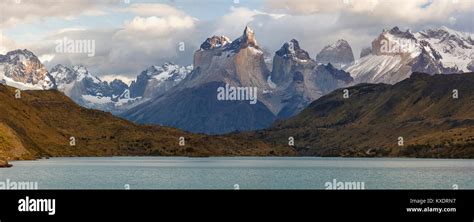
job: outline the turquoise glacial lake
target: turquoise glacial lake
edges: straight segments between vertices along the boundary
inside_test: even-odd
[[[38,189],[233,189],[237,187],[242,190],[247,189],[326,189],[327,182],[363,182],[366,189],[474,189],[474,160],[452,159],[421,159],[399,158],[332,158],[310,157],[222,157],[200,158],[174,157],[106,157],[88,158],[55,158],[32,161],[14,161],[12,168],[0,169],[0,183],[8,181],[21,182],[37,182]]]

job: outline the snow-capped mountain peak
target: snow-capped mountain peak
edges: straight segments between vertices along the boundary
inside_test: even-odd
[[[6,55],[0,55],[0,78],[8,85],[18,88],[22,89],[35,90],[50,89],[55,87],[55,82],[49,74],[47,70],[44,66],[35,55],[30,51],[26,49],[22,50],[16,50],[8,52]]]
[[[223,47],[231,43],[232,42],[228,37],[224,36],[213,36],[211,37],[206,39],[206,41],[201,44],[200,49],[203,50],[209,50],[211,49]]]
[[[136,80],[131,83],[130,88],[130,92],[132,97],[142,97],[148,99],[158,95],[162,94],[183,80],[193,69],[193,65],[187,66],[182,66],[169,62],[167,62],[160,66],[155,65],[150,67],[143,71],[138,75]]]
[[[160,81],[169,80],[178,81],[178,82],[185,78],[187,74],[191,72],[193,68],[192,65],[187,67],[176,65],[172,63],[165,63],[160,67],[156,67],[156,72],[153,74],[155,79]]]
[[[159,66],[158,66],[153,65],[149,67],[144,71],[147,76],[151,76],[160,71],[157,70],[162,68]]]
[[[350,44],[345,40],[344,39],[340,39],[338,40],[334,43],[328,46],[328,49],[336,49],[342,47],[344,47]]]
[[[432,74],[445,73],[465,72],[474,70],[473,59],[474,61],[474,41],[471,33],[466,33],[453,30],[446,27],[425,30],[414,33],[410,31],[401,31],[397,26],[388,31],[384,30],[372,43],[372,50],[371,54],[362,57],[352,65],[345,69],[355,78],[356,82],[367,82],[376,83],[381,82],[393,84],[409,77],[412,72],[423,72]]]
[[[391,30],[383,32],[382,35],[391,35],[395,37],[402,38],[411,39],[416,40],[415,36],[413,34],[410,29],[405,30],[407,31],[402,31],[399,29],[400,28],[396,26],[391,29]]]
[[[244,30],[243,36],[245,39],[255,41],[255,45],[256,43],[256,42],[253,29],[248,26],[246,26]]]
[[[19,49],[12,51],[7,53],[5,57],[6,58],[11,61],[14,62],[21,63],[25,65],[26,65],[27,61],[31,59],[37,59],[35,55],[30,51],[26,49],[21,50]]]
[[[256,49],[263,54],[263,53],[257,43],[253,29],[252,29],[248,26],[246,26],[242,35],[231,43],[227,48],[226,46],[226,50],[229,50],[235,52],[239,51],[241,49],[249,47],[255,49]]]
[[[61,64],[56,64],[50,71],[50,75],[58,82],[64,82],[69,83],[76,80],[77,75],[75,71]]]
[[[474,36],[472,33],[468,33],[456,31],[443,26],[438,29],[430,29],[418,32],[416,35],[417,39],[423,40],[427,42],[439,53],[440,57],[440,61],[444,67],[451,68],[455,68],[463,72],[474,71],[469,64],[473,62],[474,58]]]
[[[73,65],[73,69],[77,74],[77,80],[75,81],[81,81],[85,78],[89,78],[90,79],[96,83],[98,84],[102,82],[102,80],[101,79],[94,75],[90,74],[86,67],[83,65],[75,65],[74,67]]]
[[[131,104],[140,99],[138,98],[131,98],[129,92],[128,85],[121,80],[115,79],[109,83],[90,73],[84,65],[74,65],[72,68],[59,64],[52,68],[50,72],[56,81],[58,90],[62,92],[79,104],[86,107],[115,112],[120,110],[123,106]]]
[[[454,36],[462,40],[467,41],[472,43],[474,40],[474,34],[470,33],[462,32],[451,29],[445,26],[441,26],[438,30],[430,30],[436,32],[436,31],[440,32],[444,31],[444,32],[449,34],[450,36]]]

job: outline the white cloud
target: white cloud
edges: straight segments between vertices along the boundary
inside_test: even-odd
[[[367,0],[363,1],[359,0],[300,0],[266,0],[265,2],[267,8],[273,11],[283,12],[298,15],[305,14],[328,13],[340,12],[342,10],[347,10],[359,12],[365,12],[373,10],[376,6],[379,0]]]
[[[90,9],[83,12],[82,14],[88,16],[101,16],[106,15],[109,13],[107,12],[106,11],[94,8],[95,9]]]
[[[380,22],[398,21],[398,22],[421,23],[419,22],[447,20],[452,14],[472,10],[473,4],[473,0],[363,0],[274,0],[266,0],[266,6],[269,10],[283,12],[297,15],[306,14],[329,13],[352,13],[367,19],[375,19]]]
[[[70,65],[81,64],[86,65],[92,73],[96,73],[100,75],[111,73],[125,77],[136,77],[137,74],[151,65],[161,65],[162,63],[170,61],[185,65],[189,65],[192,60],[192,55],[196,47],[196,42],[202,40],[195,37],[197,19],[189,16],[178,17],[170,15],[163,17],[152,16],[146,17],[136,16],[129,21],[124,22],[122,28],[104,30],[85,29],[81,27],[72,27],[59,30],[53,32],[30,48],[38,55],[49,54],[57,54],[52,60],[44,61],[48,68],[58,64]],[[94,57],[89,57],[85,54],[58,54],[54,51],[55,47],[55,40],[65,38],[76,40],[94,40],[96,52]],[[179,45],[182,41],[185,45],[185,52],[179,51]]]
[[[209,25],[213,32],[208,35],[223,35],[227,36],[231,38],[235,38],[241,35],[244,27],[255,19],[254,17],[260,13],[255,10],[251,10],[247,8],[239,7],[231,7],[230,12],[218,20]]]
[[[0,45],[0,50],[12,50],[18,48],[29,48],[42,58],[48,67],[59,63],[67,65],[84,64],[95,74],[111,76],[111,74],[132,78],[151,65],[159,65],[169,61],[184,65],[192,64],[194,52],[205,39],[213,35],[225,35],[233,39],[241,36],[245,25],[251,25],[254,29],[259,45],[272,54],[281,47],[283,43],[293,38],[297,39],[303,49],[307,50],[312,58],[326,45],[342,38],[348,40],[357,59],[360,49],[369,45],[382,29],[397,26],[404,28],[408,27],[415,31],[429,27],[437,27],[454,23],[462,28],[467,27],[472,31],[472,11],[465,11],[465,0],[460,0],[457,6],[445,5],[452,0],[444,0],[445,4],[435,1],[423,9],[412,8],[413,4],[417,6],[427,1],[415,0],[411,3],[401,0],[396,3],[373,0],[350,0],[348,4],[343,4],[343,0],[332,0],[324,5],[325,0],[296,0],[286,1],[286,5],[278,6],[279,2],[268,0],[265,11],[239,7],[230,7],[228,14],[212,20],[199,20],[174,7],[163,4],[132,4],[124,8],[108,9],[107,13],[125,13],[128,21],[120,21],[122,25],[113,29],[85,29],[79,21],[74,25],[57,30],[51,30],[50,34],[38,41],[27,42],[21,44],[5,37]],[[91,39],[96,41],[96,52],[94,57],[88,57],[84,54],[58,54],[51,58],[44,55],[56,54],[54,41],[64,37],[71,39]],[[185,51],[178,51],[181,42],[185,44]]]
[[[166,4],[152,3],[134,3],[136,4],[131,4],[127,7],[118,9],[115,11],[122,12],[130,12],[136,15],[145,16],[186,16],[186,13],[176,8]]]
[[[93,16],[102,15],[105,13],[97,8],[109,4],[114,0],[88,1],[79,0],[57,1],[33,0],[23,0],[18,3],[14,0],[2,0],[0,2],[1,14],[0,27],[9,27],[36,20],[49,17],[53,17],[67,19],[72,19],[76,16],[85,13],[86,15]]]
[[[143,32],[147,35],[151,34],[157,36],[166,36],[174,31],[179,30],[189,29],[194,27],[196,19],[189,16],[180,17],[176,16],[160,17],[153,16],[149,17],[141,17],[137,16],[131,21],[125,23],[123,32]]]
[[[80,31],[84,31],[88,30],[84,27],[69,27],[67,28],[63,28],[56,31],[55,32],[56,34],[60,34],[69,32]]]
[[[0,54],[5,54],[9,51],[11,51],[17,49],[19,46],[13,39],[9,38],[2,33],[4,32],[0,30]]]

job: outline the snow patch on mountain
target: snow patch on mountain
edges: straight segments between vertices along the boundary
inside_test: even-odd
[[[159,66],[151,66],[145,70],[140,73],[135,80],[131,82],[130,89],[131,97],[142,97],[146,99],[150,99],[163,94],[175,86],[188,76],[187,75],[193,70],[193,65],[187,66],[183,66],[177,65],[169,62]]]
[[[74,66],[71,68],[59,64],[50,69],[51,76],[53,76],[57,85],[57,89],[72,99],[77,103],[85,107],[90,108],[113,112],[114,113],[122,111],[127,109],[135,103],[139,101],[142,98],[131,98],[129,92],[128,85],[117,79],[114,80],[109,83],[90,73],[85,66],[79,65]]]
[[[474,59],[474,35],[470,33],[465,33],[453,30],[446,27],[442,27],[436,30],[431,29],[419,32],[415,35],[417,39],[421,39],[426,41],[440,54],[442,58],[440,60],[444,67],[452,68],[456,68],[461,71],[466,72],[470,72],[468,66]]]

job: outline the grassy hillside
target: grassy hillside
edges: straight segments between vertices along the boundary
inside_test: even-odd
[[[474,158],[474,73],[466,74],[438,75],[415,74],[410,78],[394,85],[378,84],[363,84],[348,88],[350,97],[344,99],[342,90],[337,90],[315,101],[298,115],[287,120],[275,123],[273,127],[266,130],[220,136],[210,136],[188,133],[172,128],[157,126],[141,126],[113,116],[109,113],[82,108],[57,91],[23,91],[21,99],[14,99],[14,88],[0,85],[0,159],[32,159],[45,156],[99,156],[122,155],[151,155],[214,156],[237,155],[295,155],[342,156],[394,156],[456,158]],[[288,145],[288,137],[293,137],[296,143],[293,147]],[[76,137],[76,146],[70,146],[70,137]],[[185,146],[179,146],[179,137],[185,137]],[[453,90],[458,90],[459,99],[453,98]],[[403,144],[399,144],[399,137],[403,137]]]
[[[288,137],[295,137],[295,147],[301,154],[310,155],[335,156],[398,156],[421,157],[474,158],[474,73],[430,76],[426,74],[414,73],[412,77],[394,85],[378,84],[363,84],[348,88],[350,97],[345,100],[342,89],[338,90],[317,100],[298,115],[286,121],[276,123],[272,128],[247,135],[247,136],[279,146],[288,144]],[[453,89],[458,91],[459,98],[453,99]],[[399,137],[403,137],[403,145],[399,145]]]
[[[46,91],[22,91],[20,99],[15,99],[15,89],[0,84],[0,158],[13,159],[33,159],[46,156],[99,156],[122,155],[181,155],[185,156],[258,155],[294,155],[290,149],[274,149],[262,142],[243,139],[218,136],[197,135],[170,128],[158,126],[141,126],[113,116],[109,113],[84,108],[77,105],[60,92],[54,90]],[[185,146],[179,146],[179,137],[185,137]],[[70,146],[70,137],[75,137],[76,146]]]

